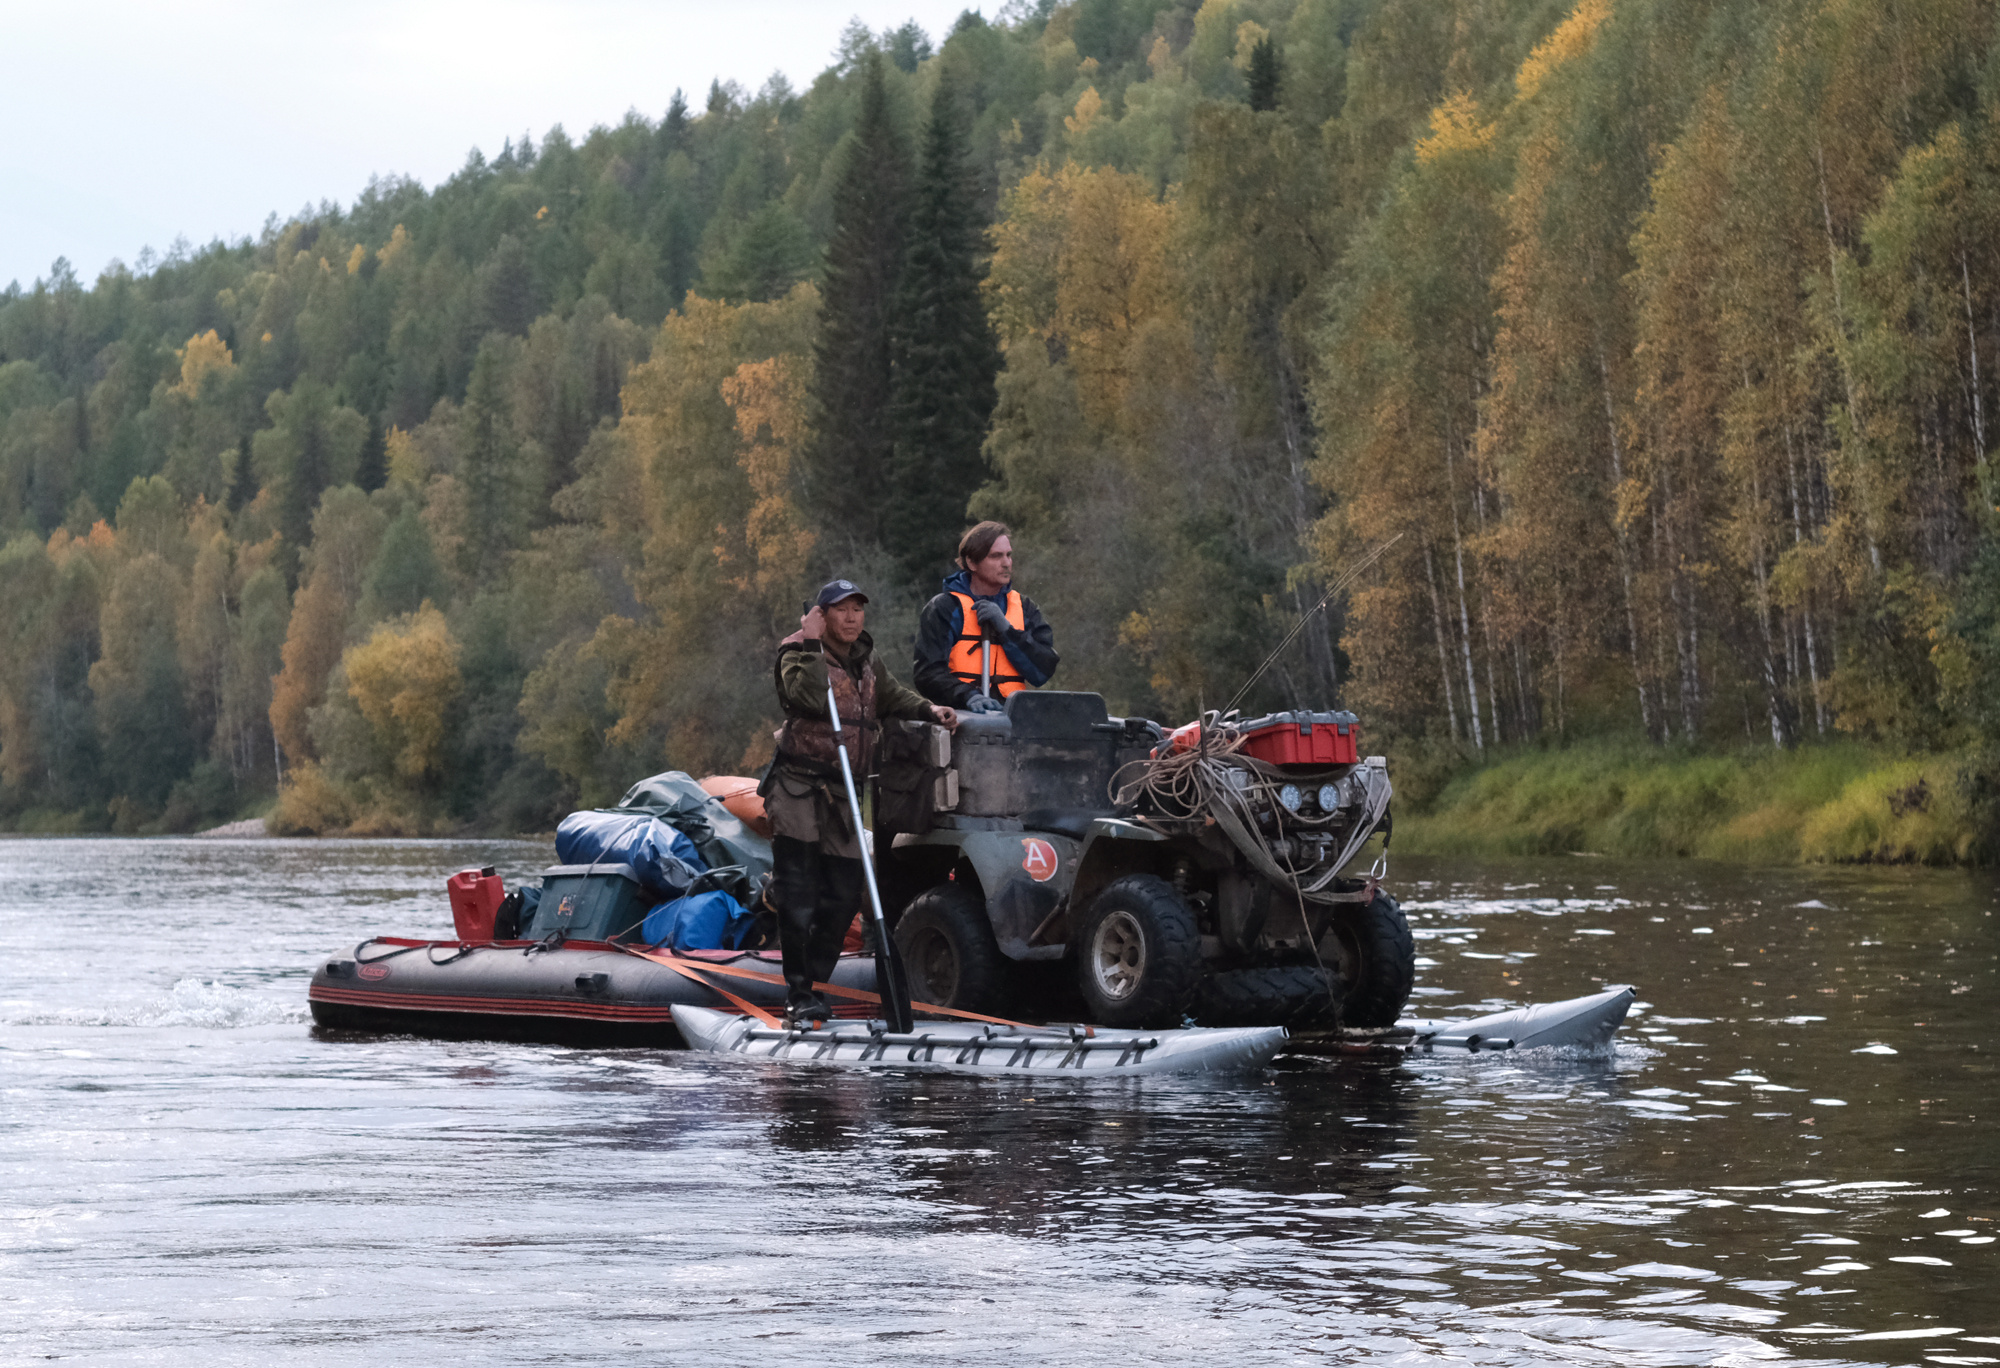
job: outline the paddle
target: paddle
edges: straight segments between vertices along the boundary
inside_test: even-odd
[[[848,755],[842,742],[840,717],[833,687],[829,681],[827,696],[829,712],[858,847],[860,851],[872,920],[871,926],[876,946],[875,962],[877,990],[891,1032],[906,1034],[912,1030],[910,999],[902,962],[886,925],[874,870],[869,833],[863,828],[861,807]]]

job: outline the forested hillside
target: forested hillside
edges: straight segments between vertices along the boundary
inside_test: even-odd
[[[1965,757],[1963,783],[1980,792],[2000,714],[2000,561],[1987,431],[2000,361],[2000,83],[1991,7],[1968,0],[1022,0],[942,34],[852,29],[810,90],[722,85],[583,136],[512,140],[433,189],[392,179],[239,242],[177,248],[84,282],[65,264],[0,296],[0,820],[30,829],[186,830],[269,801],[294,830],[534,829],[655,769],[748,770],[770,755],[769,653],[812,585],[841,572],[870,588],[874,635],[903,674],[915,617],[968,517],[1002,516],[1065,657],[1056,682],[1171,721],[1221,704],[1354,556],[1400,533],[1389,554],[1279,661],[1252,705],[1342,699],[1387,743],[1435,768],[1522,743],[1610,735],[1700,747],[1793,747],[1836,735]]]

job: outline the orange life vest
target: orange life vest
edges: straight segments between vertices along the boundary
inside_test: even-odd
[[[981,681],[982,645],[987,639],[977,620],[974,598],[970,594],[952,591],[961,608],[961,626],[947,661],[947,669],[958,679],[977,688]],[[1018,673],[1012,661],[998,643],[993,643],[990,677],[995,693],[1002,699],[1029,685]],[[1022,598],[1019,592],[1009,589],[1005,601],[1005,617],[1015,630],[1024,630],[1025,618]]]

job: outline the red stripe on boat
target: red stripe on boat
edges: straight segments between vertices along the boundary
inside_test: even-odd
[[[309,988],[308,1000],[382,1010],[445,1012],[485,1015],[529,1015],[601,1020],[666,1022],[671,1020],[670,1005],[644,1005],[511,997],[474,997],[336,988],[329,985],[314,985]]]

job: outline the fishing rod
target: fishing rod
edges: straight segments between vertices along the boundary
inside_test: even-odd
[[[1333,597],[1345,589],[1406,534],[1398,533],[1367,552],[1349,566],[1330,586],[1314,606],[1302,615],[1291,631],[1265,659],[1231,699],[1218,716],[1225,717],[1232,713],[1254,685],[1283,652],[1301,633],[1313,617],[1326,607]]]

